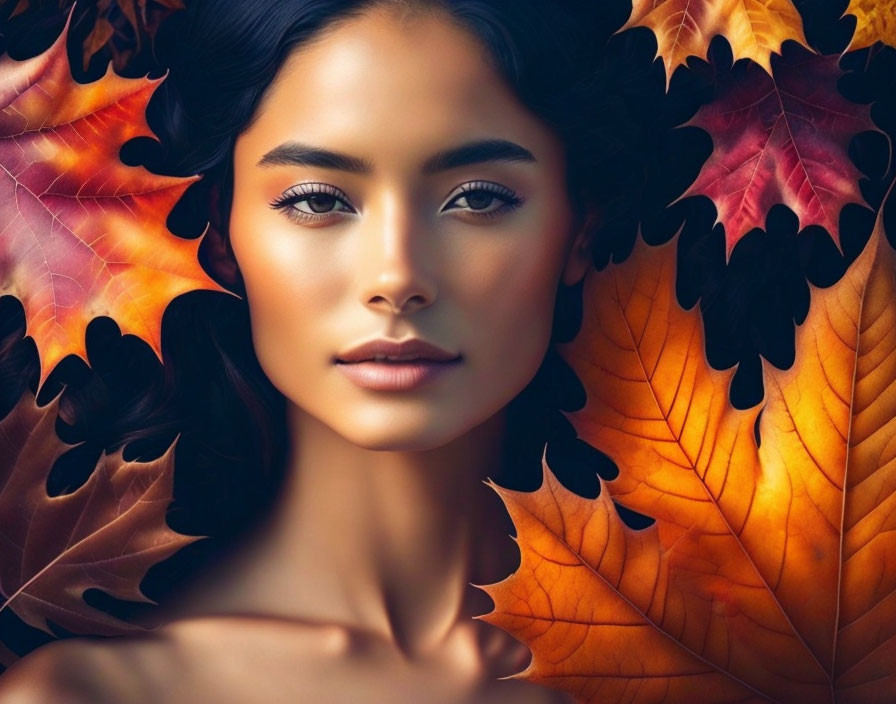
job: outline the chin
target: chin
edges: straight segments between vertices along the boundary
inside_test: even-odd
[[[380,414],[377,418],[358,422],[347,428],[337,428],[338,432],[347,440],[353,444],[366,449],[380,451],[422,451],[434,449],[446,445],[464,433],[465,428],[455,423],[448,423],[438,417],[426,418],[420,415],[406,421],[389,414]]]

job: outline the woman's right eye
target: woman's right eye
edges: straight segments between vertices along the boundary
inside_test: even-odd
[[[287,217],[299,222],[319,221],[329,219],[332,214],[340,212],[355,213],[354,209],[347,203],[347,196],[338,189],[327,184],[302,184],[290,189],[269,205],[273,208],[284,211]],[[339,204],[345,205],[345,210],[334,209]]]

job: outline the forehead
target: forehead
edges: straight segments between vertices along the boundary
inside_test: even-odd
[[[330,26],[288,56],[260,103],[255,121],[244,137],[254,145],[253,153],[282,140],[300,136],[302,141],[332,146],[335,142],[348,151],[371,153],[371,145],[408,150],[417,145],[456,141],[459,131],[471,136],[528,140],[549,139],[535,116],[520,101],[491,64],[486,49],[475,36],[440,12],[401,17],[394,11],[378,9]]]

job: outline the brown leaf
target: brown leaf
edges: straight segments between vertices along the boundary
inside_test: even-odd
[[[96,587],[119,599],[151,603],[138,586],[149,568],[202,536],[185,536],[171,530],[165,522],[165,512],[172,498],[173,468],[175,441],[162,457],[149,462],[125,462],[121,450],[111,455],[103,454],[89,479],[73,493],[50,497],[45,486],[55,459],[72,447],[61,442],[54,431],[60,395],[44,408],[36,407],[34,395],[27,393],[0,423],[0,593],[4,599],[0,608],[9,608],[28,624],[51,633],[47,619],[77,634],[114,635],[140,629],[84,603],[83,592]]]
[[[82,68],[86,71],[91,58],[95,54],[107,43],[114,33],[114,29],[110,23],[105,18],[100,17],[84,41],[82,57]]]
[[[132,56],[139,53],[143,44],[147,42],[151,43],[161,23],[174,11],[185,9],[181,0],[102,0],[97,17],[110,22],[120,35],[126,38],[123,42],[111,41],[108,44],[116,70],[123,72]],[[113,5],[118,7],[120,13],[111,13]]]
[[[734,370],[717,371],[707,364],[700,311],[681,309],[675,297],[675,241],[654,249],[639,241],[627,262],[589,273],[584,287],[585,316],[579,336],[559,350],[585,385],[587,402],[581,410],[566,414],[580,436],[618,463],[618,479],[601,483],[601,495],[593,501],[566,491],[543,462],[543,485],[535,492],[518,492],[492,485],[505,502],[517,529],[522,566],[503,581],[484,588],[496,602],[494,611],[479,617],[508,631],[531,647],[533,663],[515,676],[563,689],[587,702],[896,702],[896,497],[896,259],[879,221],[870,242],[839,283],[827,289],[813,289],[809,315],[797,332],[795,365],[783,372],[762,361],[766,395],[760,406],[741,411],[729,405],[728,389]],[[612,501],[656,519],[648,529],[632,530],[620,520]]]
[[[138,19],[137,12],[137,8],[135,7],[134,0],[117,0],[117,3],[123,14],[135,32],[137,50],[139,50],[141,41],[141,30],[143,23]]]
[[[161,360],[160,334],[161,318],[170,300],[184,292],[200,289],[228,292],[207,275],[196,258],[201,239],[185,240],[169,233],[165,220],[185,189],[199,177],[177,178],[152,174],[143,167],[124,166],[117,155],[123,143],[136,136],[154,136],[145,121],[145,106],[161,79],[124,79],[108,70],[101,80],[85,85],[72,80],[64,46],[69,24],[47,53],[20,63],[5,56],[0,62],[0,255],[0,292],[16,295],[24,305],[28,333],[35,339],[41,362],[41,386],[57,362],[70,353],[86,359],[85,330],[91,319],[104,314],[115,319],[122,331],[145,339]]]
[[[16,5],[10,16],[10,19],[26,11],[29,7],[29,0],[18,0]]]

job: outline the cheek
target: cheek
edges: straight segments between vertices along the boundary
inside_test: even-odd
[[[484,380],[497,378],[520,389],[532,378],[544,357],[550,338],[556,294],[564,262],[567,233],[565,221],[551,222],[532,218],[515,231],[508,231],[506,238],[495,241],[468,256],[465,271],[456,292],[470,321],[469,340],[479,356],[478,366]]]
[[[321,363],[330,352],[314,342],[327,338],[322,334],[328,311],[340,300],[345,283],[344,267],[338,266],[340,257],[333,244],[297,231],[295,226],[279,213],[273,213],[273,218],[261,212],[243,213],[235,205],[231,220],[231,239],[234,253],[244,280],[249,308],[253,343],[259,362],[272,383],[286,394],[297,379],[306,387],[318,376]]]

